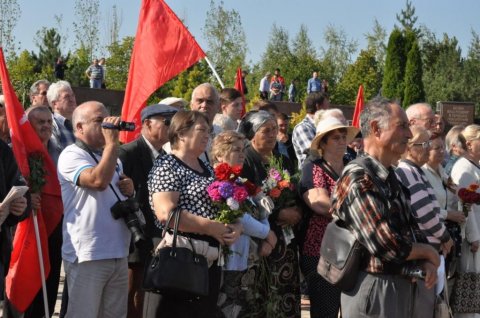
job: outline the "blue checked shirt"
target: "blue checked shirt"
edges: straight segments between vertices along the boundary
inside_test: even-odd
[[[304,162],[307,157],[308,151],[310,147],[311,143],[315,136],[316,132],[316,128],[312,118],[307,114],[304,119],[298,124],[294,128],[292,136],[292,143],[294,147],[295,153],[298,160],[298,165],[300,172]]]

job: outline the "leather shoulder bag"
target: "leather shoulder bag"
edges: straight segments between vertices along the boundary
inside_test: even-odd
[[[179,208],[175,208],[170,214],[162,234],[163,239],[164,238],[171,220],[174,215],[173,240],[171,246],[166,246],[156,249],[149,263],[145,268],[143,284],[143,288],[147,291],[158,293],[166,296],[170,296],[183,299],[192,299],[203,296],[207,296],[209,291],[209,281],[208,266],[206,258],[202,255],[196,253],[194,245],[190,241],[191,249],[184,247],[177,247],[177,241],[179,221],[181,212]]]

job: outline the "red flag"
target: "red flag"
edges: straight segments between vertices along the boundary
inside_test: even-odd
[[[57,176],[56,168],[47,151],[27,119],[23,108],[17,98],[9,78],[2,49],[0,47],[0,76],[5,102],[7,121],[10,128],[13,151],[20,170],[23,176],[28,180],[30,173],[28,158],[31,154],[41,154],[47,174],[45,177],[46,183],[42,190],[42,198],[41,211],[38,211],[38,219],[46,278],[50,270],[50,265],[48,257],[48,237],[61,220],[63,209],[60,187]],[[6,280],[6,294],[11,303],[18,311],[23,312],[30,305],[41,286],[40,269],[33,222],[33,214],[30,217],[18,224],[15,234],[9,271]]]
[[[236,76],[234,87],[236,89],[241,93],[242,99],[242,118],[246,111],[246,103],[244,93],[244,89],[242,77],[242,72],[241,67],[238,67],[237,71]]]
[[[360,115],[363,110],[364,104],[364,94],[363,85],[360,85],[359,88],[357,96],[356,101],[352,123],[352,127],[353,126],[357,128],[360,128],[359,119],[360,121]]]
[[[121,116],[123,120],[135,122],[137,129],[133,132],[120,132],[120,140],[125,143],[132,141],[139,135],[141,127],[140,114],[148,99],[152,93],[166,82],[201,59],[205,54],[188,30],[163,0],[143,0],[140,12],[139,21],[129,70],[129,74]]]

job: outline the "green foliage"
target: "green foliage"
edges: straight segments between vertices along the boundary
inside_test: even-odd
[[[78,49],[85,50],[88,58],[91,61],[99,44],[99,27],[98,27],[100,19],[99,8],[99,0],[75,0],[75,4],[74,8],[75,18],[73,22],[74,31],[78,46]]]
[[[401,25],[404,31],[410,31],[414,33],[415,34],[415,38],[420,38],[422,35],[421,30],[415,27],[415,23],[417,22],[418,18],[415,14],[415,8],[410,0],[406,0],[406,8],[403,10],[401,10],[401,13],[396,15],[397,20]]]
[[[371,33],[366,33],[366,38],[368,42],[367,49],[368,51],[372,51],[375,53],[375,57],[380,72],[383,76],[383,69],[385,64],[386,46],[386,38],[387,34],[385,28],[381,26],[377,19],[375,19],[373,28]]]
[[[39,39],[36,44],[39,49],[38,56],[33,55],[36,60],[36,68],[37,72],[41,73],[41,77],[47,79],[51,81],[54,80],[54,76],[53,71],[55,62],[62,54],[60,49],[61,37],[54,28],[48,29],[44,27],[36,33]]]
[[[450,38],[444,33],[443,39],[438,41],[434,38],[430,38],[424,47],[424,56],[426,61],[431,64],[424,63],[425,67],[424,72],[423,81],[425,88],[426,98],[427,102],[434,104],[438,101],[466,101],[465,96],[463,93],[464,89],[464,62],[461,56],[461,52],[456,37]]]
[[[30,171],[30,175],[28,180],[29,186],[31,193],[40,193],[43,187],[46,183],[45,177],[47,173],[45,167],[43,154],[40,152],[36,153],[31,153],[28,158],[28,160]]]
[[[239,13],[235,10],[225,10],[223,0],[217,5],[211,0],[210,5],[210,9],[207,14],[203,31],[206,40],[208,44],[208,48],[207,55],[214,65],[217,72],[222,80],[228,86],[233,86],[234,81],[237,68],[245,64],[245,60],[247,47],[245,34],[242,25]]]
[[[404,97],[402,103],[403,107],[405,108],[412,104],[425,101],[425,93],[422,78],[423,75],[422,66],[421,54],[417,42],[415,41],[412,46],[411,50],[408,54],[405,75],[405,88]]]
[[[465,75],[464,84],[463,86],[465,90],[465,100],[472,101],[476,102],[477,110],[477,114],[479,114],[480,100],[480,39],[478,34],[472,30],[472,38],[469,49],[467,57],[464,64],[464,70],[463,74]]]
[[[173,87],[171,91],[171,95],[163,95],[163,97],[172,96],[184,98],[185,100],[189,101],[194,88],[200,84],[205,82],[209,82],[211,76],[211,72],[206,62],[203,60],[196,64],[185,71],[179,74],[173,81]]]
[[[382,82],[382,95],[388,98],[393,98],[402,99],[404,90],[403,79],[404,81],[404,72],[406,63],[405,48],[405,40],[400,30],[396,28],[391,32],[388,42],[383,81]]]
[[[20,6],[18,4],[17,0],[0,0],[0,47],[3,47],[4,54],[7,59],[14,58],[17,49],[15,41],[14,30],[15,27],[21,14]]]
[[[364,96],[365,100],[369,100],[378,94],[381,86],[381,75],[378,68],[374,50],[362,50],[359,55],[356,61],[348,67],[344,76],[339,83],[332,99],[334,99],[337,104],[346,105],[355,105],[357,95],[359,86],[363,83],[364,89]]]
[[[14,57],[7,61],[7,65],[11,81],[14,88],[22,104],[25,106],[29,105],[29,90],[32,83],[38,79],[35,69],[36,62],[32,55],[26,50],[23,50],[18,57]]]
[[[126,37],[122,39],[121,43],[115,42],[108,47],[108,52],[110,56],[106,60],[106,84],[109,89],[124,90],[127,82],[131,56],[133,48],[134,42],[134,37]]]
[[[67,64],[67,71],[65,75],[65,79],[70,82],[71,86],[88,87],[89,85],[89,80],[85,74],[86,70],[91,63],[88,47],[80,46],[71,56]]]
[[[329,79],[330,89],[331,93],[334,88],[334,85],[338,83],[343,76],[348,66],[351,62],[352,56],[357,50],[358,45],[357,41],[349,40],[344,30],[340,28],[336,28],[332,25],[329,25],[324,33],[324,37],[326,44],[326,48],[322,48],[322,53],[323,59],[322,63],[324,67],[324,76]]]

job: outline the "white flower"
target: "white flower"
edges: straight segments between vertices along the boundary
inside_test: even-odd
[[[268,189],[272,189],[277,186],[277,181],[273,178],[268,178],[266,184],[268,188]]]
[[[235,211],[239,209],[239,205],[238,201],[237,201],[232,197],[231,197],[226,200],[226,204],[230,207],[230,209]]]

